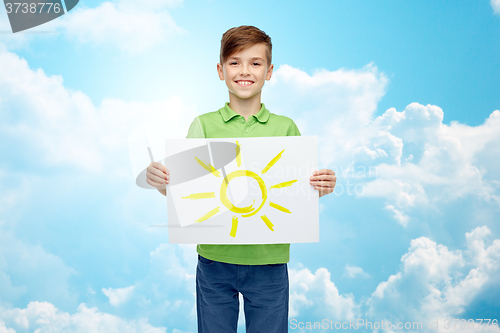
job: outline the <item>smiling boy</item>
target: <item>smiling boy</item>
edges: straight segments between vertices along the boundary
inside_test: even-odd
[[[266,44],[258,43],[231,55],[217,64],[217,69],[220,80],[224,80],[228,88],[230,96],[230,100],[229,107],[237,113],[243,116],[247,122],[249,116],[257,113],[261,108],[260,94],[265,82],[271,78],[274,66],[269,63]]]
[[[197,244],[198,262],[196,274],[196,298],[198,321],[198,332],[207,333],[223,333],[236,332],[239,308],[239,293],[243,295],[246,326],[246,332],[280,333],[288,331],[288,311],[289,289],[287,263],[289,259],[289,244],[225,245]],[[266,80],[270,80],[273,72],[271,38],[258,28],[251,26],[241,26],[227,30],[223,35],[221,42],[220,61],[217,65],[217,70],[220,80],[225,80],[229,93],[229,103],[217,111],[204,114],[194,120],[188,132],[188,138],[224,138],[286,136],[300,136],[298,128],[290,118],[270,113],[261,102],[261,91]],[[166,196],[165,184],[169,183],[170,171],[160,163],[152,162],[147,171],[147,182]],[[319,192],[319,197],[333,192],[336,181],[335,173],[327,168],[313,173],[310,182]]]

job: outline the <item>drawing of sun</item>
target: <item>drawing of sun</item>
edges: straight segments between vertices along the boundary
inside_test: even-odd
[[[263,208],[267,201],[268,191],[267,187],[263,179],[254,171],[239,169],[226,175],[222,181],[220,188],[220,203],[236,214],[232,218],[232,226],[229,235],[235,239],[238,226],[238,214],[243,218],[252,216],[256,214]],[[255,198],[250,206],[242,207],[238,207],[233,204],[228,197],[227,191],[229,183],[239,177],[249,177],[256,181],[259,186],[262,195],[261,197],[262,201],[258,207],[255,206]],[[200,193],[194,193],[181,198],[183,199],[194,200],[216,198],[215,192],[202,192]],[[196,162],[202,167],[216,177],[221,177],[220,172],[211,165],[206,163],[195,157]],[[209,219],[219,213],[221,205],[219,205],[205,214],[195,221],[200,223]],[[260,173],[262,175],[271,169],[280,159],[285,150],[284,149],[272,159]],[[237,167],[241,168],[241,146],[237,140],[235,150]],[[272,185],[268,189],[277,188],[282,188],[291,186],[298,180],[290,180],[288,181]],[[282,212],[290,214],[293,213],[288,209],[269,200],[269,206]],[[273,224],[266,215],[259,215],[270,231],[274,231]]]

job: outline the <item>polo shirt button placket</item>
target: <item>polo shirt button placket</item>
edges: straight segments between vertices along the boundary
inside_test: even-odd
[[[247,133],[249,132],[249,128],[254,122],[254,118],[252,117],[253,118],[249,118],[248,123],[247,121],[248,125],[244,132]]]

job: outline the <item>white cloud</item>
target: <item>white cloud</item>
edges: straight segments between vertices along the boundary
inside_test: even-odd
[[[405,226],[408,221],[407,211],[416,206],[422,207],[432,202],[448,202],[470,195],[476,196],[485,201],[500,204],[497,179],[498,161],[491,158],[496,151],[496,144],[500,139],[500,112],[495,110],[483,124],[475,127],[465,125],[454,122],[449,125],[442,124],[443,114],[442,109],[429,105],[425,106],[413,103],[400,113],[391,108],[374,120],[373,125],[381,131],[387,131],[400,138],[408,147],[404,156],[401,152],[399,158],[406,161],[400,165],[396,163],[382,163],[376,166],[379,177],[365,184],[363,195],[374,197],[385,197],[388,201],[386,208],[392,211],[396,219]]]
[[[301,269],[289,269],[290,289],[290,317],[298,317],[302,311],[308,311],[309,315],[311,312],[318,318],[328,318],[334,320],[350,320],[359,316],[359,306],[355,303],[353,294],[341,295],[335,285],[331,280],[331,273],[325,268],[320,268],[314,273],[305,267]]]
[[[70,277],[77,273],[72,268],[67,266],[61,258],[49,253],[43,247],[36,245],[29,245],[17,239],[13,233],[0,229],[0,300],[8,304],[12,304],[28,294],[31,299],[42,299],[57,303],[66,306],[71,306],[75,304],[77,296],[71,288],[69,282]]]
[[[351,278],[355,278],[359,277],[364,278],[369,278],[369,275],[360,267],[356,266],[346,265],[344,268],[344,272],[342,276],[344,277]]]
[[[500,14],[500,0],[490,0],[490,3],[492,7],[495,14]]]
[[[389,211],[393,213],[393,215],[394,219],[404,227],[406,227],[408,223],[409,219],[409,216],[407,215],[402,211],[393,206],[393,205],[388,204],[384,207]]]
[[[6,212],[10,210],[25,199],[30,190],[29,181],[27,177],[21,174],[17,173],[13,173],[0,169],[0,214]],[[9,221],[3,221],[0,217],[0,226],[7,223]],[[15,186],[8,186],[14,182]]]
[[[369,308],[368,315],[378,321],[384,319],[392,322],[405,321],[420,321],[426,323],[430,320],[450,318],[464,318],[466,309],[484,292],[496,287],[495,283],[500,279],[500,239],[496,239],[488,245],[487,239],[491,231],[483,225],[466,234],[467,249],[450,251],[446,246],[436,243],[425,237],[412,240],[409,250],[401,259],[402,264],[400,272],[390,276],[388,280],[380,283],[368,301]],[[499,332],[497,328],[491,331]]]
[[[19,299],[23,295],[27,293],[27,286],[19,286],[13,285],[10,275],[0,270],[0,286],[2,286],[0,289],[0,300],[9,301],[14,301]],[[2,256],[0,259],[4,259]]]
[[[319,151],[319,166],[332,168],[338,175],[337,188],[341,189],[345,184],[346,178],[356,174],[360,170],[354,170],[355,162],[367,168],[382,163],[399,163],[403,146],[401,139],[386,131],[379,131],[376,126],[372,126],[373,118],[378,103],[385,93],[388,82],[388,77],[373,64],[369,64],[360,69],[340,69],[335,71],[319,70],[311,75],[300,70],[287,65],[280,66],[275,72],[269,85],[263,92],[266,105],[274,112],[289,116],[297,123],[302,135],[318,135],[320,140]]]
[[[102,292],[107,296],[111,305],[116,307],[128,301],[131,297],[135,287],[133,286],[128,286],[130,287],[112,289],[114,288],[102,288]]]
[[[89,308],[83,303],[79,305],[76,313],[72,314],[57,309],[53,304],[46,302],[30,302],[25,309],[16,308],[10,309],[0,307],[0,317],[10,326],[21,332],[27,331],[41,333],[82,333],[86,332],[105,333],[133,333],[137,332],[152,333],[166,333],[166,327],[154,327],[145,319],[126,321],[119,317],[109,314],[101,312],[95,307]],[[12,329],[6,333],[16,332]],[[2,328],[0,320],[0,333]]]
[[[0,138],[11,143],[11,147],[18,152],[22,151],[28,165],[61,166],[71,166],[83,171],[102,172],[107,169],[112,170],[114,175],[129,170],[128,151],[128,137],[132,130],[147,120],[156,124],[154,130],[160,130],[173,136],[184,137],[189,124],[198,113],[191,107],[187,107],[177,98],[152,103],[134,102],[127,103],[116,99],[106,99],[98,106],[94,106],[88,96],[79,91],[73,91],[64,87],[62,76],[47,76],[41,69],[31,70],[26,61],[7,51],[0,51],[0,106],[2,110],[2,121],[0,125]]]
[[[109,299],[110,304],[115,307],[123,314],[129,314],[135,317],[142,316],[156,322],[167,322],[180,328],[190,327],[189,323],[196,321],[195,292],[195,267],[197,260],[195,245],[184,245],[160,244],[155,250],[150,252],[150,268],[143,278],[137,281],[131,286],[124,288],[103,288],[102,291]]]
[[[370,64],[358,70],[340,69],[335,71],[319,70],[310,75],[296,68],[286,65],[280,66],[275,72],[267,88],[263,90],[264,99],[272,112],[289,116],[296,122],[303,135],[321,134],[322,142],[335,142],[334,145],[320,145],[321,163],[328,165],[334,161],[339,166],[351,163],[353,150],[360,145],[353,145],[352,139],[366,131],[365,125],[371,118],[376,109],[377,104],[385,93],[388,82],[387,76],[379,71],[375,65]],[[319,124],[318,119],[322,120]]]
[[[444,111],[437,106],[411,103],[402,111],[391,108],[379,117],[375,117],[377,103],[385,93],[388,80],[372,63],[358,70],[341,69],[336,71],[320,70],[311,75],[285,64],[278,68],[264,93],[269,109],[292,117],[297,123],[303,135],[320,135],[320,166],[332,168],[337,174],[337,194],[348,193],[348,185],[352,194],[368,197],[377,197],[386,200],[383,205],[401,225],[406,226],[412,221],[411,217],[414,210],[424,208],[438,211],[439,203],[454,201],[467,196],[472,196],[495,205],[500,205],[500,161],[492,157],[499,153],[500,137],[500,111],[494,111],[481,126],[469,126],[455,122],[448,125],[443,124]]]
[[[41,70],[31,70],[26,61],[7,51],[0,51],[0,107],[2,111],[0,126],[0,141],[9,142],[19,163],[26,165],[22,172],[0,169],[0,195],[1,201],[0,232],[0,304],[12,304],[21,300],[43,300],[70,309],[85,292],[79,295],[70,291],[69,278],[76,273],[58,257],[49,253],[39,246],[32,246],[22,242],[3,230],[13,227],[20,214],[23,201],[35,187],[45,183],[40,168],[73,170],[80,177],[87,175],[95,178],[104,177],[108,183],[115,181],[132,183],[132,179],[123,179],[124,175],[129,178],[128,138],[133,129],[148,119],[150,131],[183,138],[189,125],[197,113],[194,108],[186,106],[177,98],[152,103],[134,102],[125,102],[115,99],[106,99],[96,107],[84,93],[67,89],[60,76],[48,76]],[[179,322],[179,329],[190,326],[178,318],[195,318],[194,277],[196,254],[194,247],[163,244],[151,253],[150,272],[144,272],[143,279],[130,283],[128,288],[117,289],[108,285],[98,287],[105,292],[117,312],[135,316],[139,314],[158,321]],[[149,215],[143,211],[144,203],[151,205],[151,199],[140,190],[132,190],[114,199],[115,208],[123,208],[124,216],[139,226],[149,236],[159,230],[146,229],[150,222],[149,217],[157,219],[164,216],[164,206],[158,204],[155,209],[161,213]],[[92,287],[85,285],[87,297],[95,301]],[[57,187],[59,179],[52,179],[52,186]],[[137,219],[126,216],[127,209]],[[136,197],[127,197],[133,192]],[[100,284],[94,280],[93,286]]]
[[[16,331],[15,330],[11,328],[8,328],[4,325],[6,324],[1,320],[0,321],[0,333],[16,333]]]
[[[193,274],[197,260],[196,245],[183,245],[161,244],[155,250],[150,253],[151,264],[157,274],[166,274],[173,278],[171,279],[179,282],[175,285],[185,284],[188,281],[194,282],[194,274]]]
[[[153,328],[144,320],[128,322],[116,316],[99,312],[96,308],[87,308],[85,304],[80,305],[77,312],[72,315],[58,310],[54,304],[59,304],[68,308],[75,306],[78,295],[70,291],[74,291],[69,284],[69,279],[76,272],[64,264],[61,259],[47,252],[39,246],[32,246],[21,242],[11,235],[0,230],[0,306],[0,319],[19,332],[36,328],[41,330],[35,332],[123,332],[165,332],[160,328]],[[126,288],[102,288],[102,292],[107,296],[111,305],[119,310],[118,313],[125,317],[144,318],[158,322],[167,322],[180,328],[189,326],[195,319],[194,275],[196,260],[195,246],[163,244],[150,253],[151,260],[149,272],[145,272],[143,279]],[[12,308],[11,305],[22,299],[43,299],[47,302],[31,302],[26,309]],[[95,293],[90,286],[87,293]]]
[[[486,227],[479,227],[465,234],[467,243],[467,250],[451,250],[424,237],[412,240],[408,252],[401,257],[401,270],[380,283],[367,302],[369,309],[364,316],[361,311],[362,303],[356,303],[352,294],[340,294],[327,268],[320,268],[314,273],[305,268],[290,269],[290,317],[306,316],[311,321],[327,318],[334,321],[345,321],[368,318],[372,321],[420,321],[426,323],[430,320],[448,318],[462,318],[466,309],[477,299],[482,292],[488,291],[500,277],[500,239],[489,241],[492,232]],[[117,297],[116,304],[123,304],[123,298],[133,303],[136,314],[144,310],[146,315],[155,316],[151,308],[140,308],[148,304],[159,307],[158,311],[168,318],[182,314],[184,319],[190,308],[189,318],[194,319],[194,266],[196,255],[193,245],[178,247],[163,243],[151,253],[151,271],[147,278],[138,282],[132,287],[119,289],[105,288],[109,298]],[[31,302],[26,309],[16,309],[0,308],[0,320],[4,321],[5,328],[24,329],[40,328],[40,332],[83,332],[90,329],[96,332],[132,331],[163,332],[164,328],[155,328],[144,320],[126,321],[113,315],[103,313],[94,308],[87,308],[84,303],[79,306],[77,313],[71,315],[46,302]],[[361,267],[345,266],[345,274],[349,277],[368,277]],[[173,298],[172,292],[185,288],[188,293]],[[490,327],[476,331],[480,332],[498,332],[498,329]],[[156,298],[165,300],[164,304],[158,303]]]
[[[177,26],[165,7],[179,5],[183,1],[149,1],[145,2],[125,1],[111,2],[107,1],[94,8],[87,8],[81,3],[69,13],[52,23],[54,27],[61,28],[67,36],[80,42],[99,46],[108,45],[113,45],[131,54],[140,53],[164,42],[169,38],[185,32],[181,27]]]
[[[168,9],[182,5],[183,0],[156,0],[141,2],[126,0],[106,1],[93,8],[87,8],[81,0],[76,7],[65,15],[57,19],[46,23],[41,26],[32,28],[26,33],[22,32],[2,35],[2,41],[4,45],[0,44],[0,49],[5,46],[11,49],[18,49],[26,47],[35,36],[33,32],[42,32],[47,36],[60,31],[67,37],[80,43],[88,44],[96,46],[112,46],[131,54],[138,54],[149,50],[178,36],[187,33],[184,29],[178,26],[170,15]],[[6,11],[0,11],[0,31],[11,31],[10,25]]]

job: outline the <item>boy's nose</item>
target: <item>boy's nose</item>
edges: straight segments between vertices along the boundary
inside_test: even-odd
[[[240,73],[240,75],[244,76],[248,76],[250,74],[248,69],[245,67],[243,67]]]

